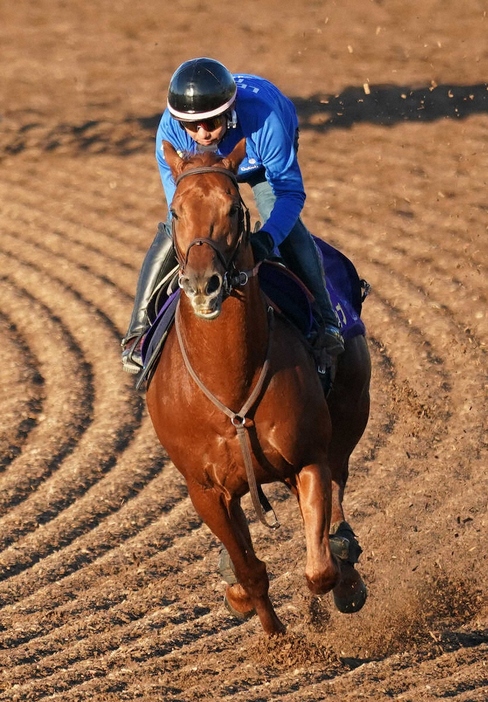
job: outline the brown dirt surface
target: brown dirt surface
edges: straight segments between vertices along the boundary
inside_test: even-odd
[[[297,702],[380,700],[482,702],[488,700],[487,338],[488,8],[484,0],[295,0],[247,0],[237,3],[76,0],[21,0],[1,3],[0,142],[0,320],[2,359],[0,365],[0,700],[174,701]],[[119,342],[128,321],[139,265],[166,208],[153,155],[155,129],[171,73],[182,60],[199,55],[213,55],[234,70],[259,73],[276,82],[295,101],[301,121],[301,162],[308,193],[304,217],[310,229],[347,253],[373,288],[363,310],[373,362],[372,413],[368,428],[353,456],[344,506],[364,549],[360,565],[371,595],[357,615],[340,615],[327,597],[312,599],[304,583],[304,541],[297,505],[279,486],[270,491],[283,528],[271,535],[250,516],[257,552],[269,565],[272,599],[289,632],[267,640],[255,618],[239,625],[223,608],[223,586],[216,572],[218,543],[193,512],[182,479],[157,443],[141,396],[120,369]]]

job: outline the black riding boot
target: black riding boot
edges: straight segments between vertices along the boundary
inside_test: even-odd
[[[315,298],[317,308],[322,319],[322,328],[319,333],[316,346],[322,346],[328,356],[334,358],[344,351],[344,343],[340,332],[338,319],[331,302],[330,297],[325,285],[325,277],[320,255],[312,237],[301,221],[299,219],[288,236],[279,247],[282,256],[287,266],[303,281]]]
[[[160,223],[154,240],[144,259],[139,276],[136,291],[133,310],[128,329],[121,343],[123,348],[122,357],[123,368],[126,372],[134,374],[139,372],[142,368],[141,349],[141,341],[150,324],[147,315],[147,308],[152,295],[158,284],[178,265],[174,254],[173,243],[168,226],[164,223]]]

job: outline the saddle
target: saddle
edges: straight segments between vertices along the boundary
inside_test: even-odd
[[[363,302],[369,291],[369,285],[359,277],[354,265],[344,254],[325,242],[314,237],[315,242],[322,257],[328,290],[333,307],[337,312],[344,341],[365,333],[365,326],[360,316]],[[286,319],[307,339],[313,335],[319,325],[314,316],[313,296],[298,277],[280,263],[273,261],[264,261],[259,268],[259,281],[264,294],[275,311]],[[181,291],[177,289],[166,298],[159,311],[155,310],[155,318],[144,338],[142,352],[144,367],[138,379],[137,388],[145,381],[149,381],[159,359],[167,337],[174,321],[175,313]]]

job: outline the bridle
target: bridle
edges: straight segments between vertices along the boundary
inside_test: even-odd
[[[249,271],[239,271],[236,267],[236,261],[242,244],[249,242],[250,232],[250,213],[241,196],[237,179],[233,172],[228,169],[217,166],[190,168],[179,175],[175,183],[177,188],[182,180],[188,176],[209,173],[221,173],[231,180],[236,189],[239,201],[239,231],[235,245],[228,258],[223,255],[213,240],[207,237],[196,238],[190,243],[185,254],[177,246],[175,218],[172,219],[172,230],[173,244],[176,257],[180,266],[180,279],[184,274],[191,249],[195,246],[207,245],[211,247],[224,269],[224,279],[223,284],[224,296],[228,296],[234,287],[246,285],[249,279],[257,274],[259,264]]]

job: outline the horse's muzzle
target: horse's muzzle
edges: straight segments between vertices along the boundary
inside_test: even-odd
[[[223,276],[214,270],[211,275],[193,274],[190,272],[180,275],[179,282],[180,287],[189,299],[195,314],[201,318],[210,319],[214,319],[220,315],[223,296]]]

